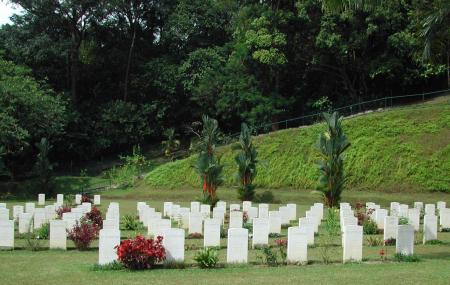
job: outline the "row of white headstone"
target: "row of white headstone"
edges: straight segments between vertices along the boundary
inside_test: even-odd
[[[57,210],[61,207],[63,198],[62,194],[58,194],[56,203],[47,205],[43,208],[37,208],[34,202],[28,202],[24,205],[13,205],[13,216],[11,221],[6,203],[0,203],[0,247],[14,248],[14,234],[15,222],[18,222],[18,230],[19,234],[31,232],[42,227],[43,224],[50,223],[50,234],[49,238],[50,244],[50,249],[66,249],[66,244],[67,230],[72,229],[75,224],[87,213],[91,211],[92,204],[88,202],[84,202],[74,208],[69,212],[62,214],[62,220],[57,220]],[[38,194],[38,200],[44,199],[45,206],[45,198],[44,194]],[[98,195],[97,201],[100,202],[100,196]]]

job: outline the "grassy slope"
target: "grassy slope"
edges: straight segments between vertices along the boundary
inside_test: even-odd
[[[405,108],[380,112],[345,120],[344,128],[352,144],[346,155],[346,171],[349,175],[348,188],[359,190],[397,191],[412,190],[431,190],[450,191],[450,126],[450,106],[448,98],[429,104],[417,105]],[[319,133],[324,130],[324,124],[317,124],[309,127],[284,130],[256,137],[254,142],[258,148],[260,160],[264,162],[259,168],[256,183],[259,187],[270,188],[290,187],[304,189],[311,189],[317,187],[318,172],[314,163],[316,154],[314,146]],[[195,161],[195,156],[186,159],[168,163],[158,167],[148,174],[146,180],[151,187],[180,187],[187,186],[198,187],[200,181],[191,166]],[[234,183],[234,173],[235,169],[234,156],[229,146],[218,148],[223,157],[225,185],[231,187]]]

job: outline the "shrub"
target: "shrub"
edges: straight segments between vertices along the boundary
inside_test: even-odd
[[[243,228],[248,229],[249,232],[253,232],[253,227],[252,223],[244,223],[243,226]]]
[[[120,263],[116,261],[113,261],[113,262],[106,264],[102,265],[96,264],[94,264],[93,269],[93,271],[108,271],[121,270],[123,269],[123,265]]]
[[[263,261],[267,266],[274,267],[279,265],[278,259],[277,258],[277,254],[273,252],[271,248],[267,246],[263,247],[262,246],[261,250],[263,254]]]
[[[282,236],[281,234],[277,233],[269,233],[269,238],[278,238]]]
[[[429,240],[424,243],[427,245],[439,245],[444,243],[440,240]]]
[[[117,249],[118,260],[127,268],[137,270],[151,268],[157,263],[165,260],[166,254],[164,246],[162,244],[163,237],[159,236],[155,239],[147,239],[141,236],[138,236],[134,239],[128,239],[121,242]]]
[[[92,203],[92,202],[91,198],[87,195],[82,195],[81,202],[84,203]]]
[[[62,219],[63,213],[66,213],[71,212],[71,207],[66,205],[62,205],[64,206],[59,207],[56,212],[59,219]]]
[[[139,221],[135,216],[129,215],[125,215],[123,218],[124,227],[126,230],[130,230],[134,231],[138,230],[140,226],[140,222]]]
[[[396,253],[394,256],[395,260],[399,262],[417,262],[421,261],[421,259],[418,255],[414,254],[410,255],[400,254],[402,253]]]
[[[96,207],[92,207],[91,211],[85,214],[86,219],[96,226],[98,230],[102,228],[103,227],[103,223],[102,214],[100,210]]]
[[[280,255],[283,263],[286,263],[287,255],[287,239],[278,239],[276,240],[275,241],[276,245],[278,246]]]
[[[383,240],[380,238],[372,236],[368,236],[370,237],[367,237],[366,241],[367,241],[368,246],[379,246],[383,245]]]
[[[376,223],[370,219],[363,221],[363,230],[364,234],[369,235],[374,235],[378,233],[378,228]]]
[[[43,223],[39,229],[38,228],[36,235],[37,233],[37,238],[42,239],[47,239],[49,238],[50,230],[50,224],[48,223]]]
[[[270,191],[264,191],[264,192],[260,194],[256,194],[254,201],[257,203],[276,203],[277,201],[274,196],[272,192]]]
[[[399,220],[398,224],[401,225],[408,225],[409,223],[409,222],[408,218],[404,217],[400,217]]]
[[[200,268],[214,268],[217,266],[218,260],[218,251],[212,248],[206,248],[199,251],[195,254],[194,259],[196,261]]]
[[[190,233],[188,236],[189,239],[199,239],[203,238],[203,235],[200,233]]]
[[[227,230],[222,226],[221,225],[220,233],[220,237],[223,238],[227,238]]]
[[[441,232],[450,232],[450,228],[443,228],[442,227]]]
[[[396,245],[396,239],[394,238],[391,238],[384,240],[384,245],[387,246],[391,246]]]
[[[84,218],[82,218],[80,222],[77,221],[75,226],[68,232],[68,238],[73,241],[77,249],[82,250],[87,250],[93,240],[97,237],[98,231],[96,224],[91,223]]]

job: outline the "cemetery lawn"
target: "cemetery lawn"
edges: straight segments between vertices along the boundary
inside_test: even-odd
[[[222,247],[219,251],[219,261],[222,268],[207,270],[196,268],[193,258],[198,249],[202,247],[203,239],[186,239],[185,269],[158,269],[134,272],[123,269],[115,270],[98,270],[94,265],[98,259],[98,240],[93,243],[90,250],[81,252],[74,249],[73,244],[68,240],[68,251],[46,250],[48,240],[42,241],[43,251],[33,252],[27,248],[25,239],[19,237],[16,232],[15,244],[17,249],[10,251],[0,251],[0,285],[19,284],[109,284],[271,284],[352,284],[366,282],[370,284],[383,284],[395,282],[410,284],[448,284],[450,277],[450,233],[438,233],[439,244],[421,245],[421,233],[416,233],[415,253],[422,259],[418,262],[396,262],[393,257],[395,246],[386,247],[388,261],[380,262],[379,252],[382,246],[368,246],[364,235],[363,262],[358,264],[342,264],[342,250],[340,246],[340,238],[336,239],[330,255],[333,263],[326,266],[322,261],[322,249],[319,245],[308,249],[309,264],[305,266],[295,265],[272,267],[261,265],[261,252],[257,250],[249,250],[249,265],[241,266],[224,266],[226,258],[226,239],[221,240]],[[200,196],[199,189],[162,190],[150,189],[144,183],[135,188],[126,190],[111,190],[102,194],[102,213],[111,200],[120,203],[121,216],[135,213],[137,201],[144,201],[160,210],[164,201],[173,201],[185,206]],[[441,200],[450,204],[450,195],[443,193],[385,193],[349,191],[344,194],[343,200],[348,202],[369,201],[380,203],[382,207],[387,207],[390,201],[397,201],[411,204],[415,201],[434,202]],[[285,189],[272,190],[278,202],[270,204],[272,209],[283,203],[293,202],[298,204],[297,216],[304,216],[306,210],[313,203],[321,200],[307,191]],[[219,194],[222,199],[228,202],[236,201],[236,189],[220,189]],[[135,232],[122,229],[122,239],[133,237],[137,234],[147,232],[143,228]],[[316,244],[321,244],[323,228],[316,237]],[[8,205],[21,204],[25,201],[6,201]],[[275,238],[270,238],[270,244],[275,245]],[[282,234],[286,235],[286,229],[282,229]],[[258,193],[266,191],[259,188]]]

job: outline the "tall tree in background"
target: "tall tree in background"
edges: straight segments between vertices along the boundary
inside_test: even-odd
[[[37,156],[37,160],[34,166],[34,171],[37,176],[39,180],[40,190],[44,193],[51,195],[53,194],[52,192],[51,183],[53,172],[53,165],[49,159],[49,153],[52,148],[49,142],[46,138],[42,138],[40,142],[35,144],[39,152]]]
[[[242,123],[241,127],[241,131],[238,143],[232,147],[240,152],[234,157],[238,167],[236,175],[238,182],[240,185],[238,189],[238,196],[241,201],[252,201],[254,197],[255,193],[254,188],[253,181],[256,176],[257,172],[257,157],[258,153],[254,145],[253,146],[251,131],[246,123]]]
[[[211,205],[215,205],[218,200],[216,192],[218,187],[222,184],[223,180],[222,175],[222,170],[223,166],[220,164],[220,160],[215,153],[216,145],[218,143],[220,132],[219,134],[218,121],[203,114],[202,120],[203,124],[203,128],[201,132],[195,134],[199,137],[195,147],[198,148],[199,152],[196,164],[194,166],[195,169],[200,176],[203,185],[204,203],[208,203]]]
[[[341,198],[342,191],[344,190],[345,177],[344,172],[344,168],[343,153],[347,150],[350,145],[342,128],[342,117],[336,112],[332,113],[322,113],[327,125],[327,130],[318,137],[317,147],[319,151],[320,159],[317,163],[320,171],[319,187],[318,191],[322,194],[326,205],[331,208],[337,206]]]

